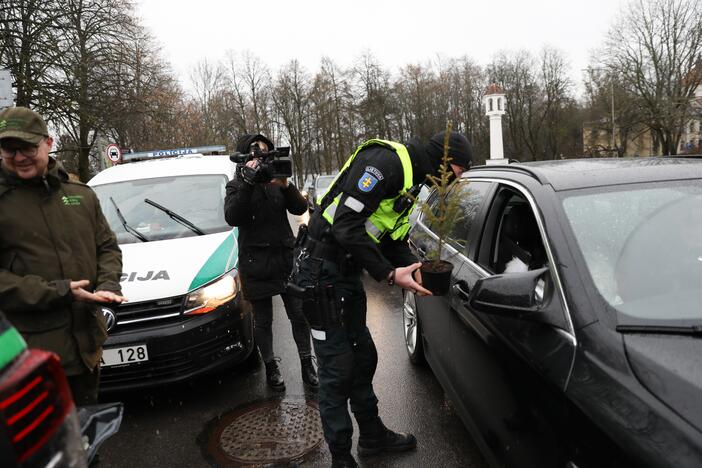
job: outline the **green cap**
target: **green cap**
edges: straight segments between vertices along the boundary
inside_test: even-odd
[[[12,107],[0,112],[0,139],[10,138],[14,138],[36,145],[44,138],[49,136],[46,124],[41,116],[37,113],[25,107]]]

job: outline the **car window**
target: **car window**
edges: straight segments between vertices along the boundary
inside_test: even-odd
[[[466,254],[468,250],[468,240],[475,221],[479,213],[483,202],[492,183],[488,182],[473,181],[463,180],[454,185],[454,186],[448,197],[458,198],[458,212],[449,228],[446,241],[460,252]],[[439,205],[439,196],[433,192],[428,201],[428,207],[434,215],[438,215]],[[428,217],[424,216],[424,221],[432,232],[437,230],[437,223],[432,220]]]
[[[120,244],[140,242],[136,236],[126,231],[116,210],[118,207],[127,224],[149,240],[163,240],[196,235],[192,230],[172,219],[168,214],[144,201],[148,199],[172,211],[185,218],[207,234],[231,230],[224,218],[223,202],[227,180],[226,175],[188,175],[190,176],[167,177],[126,181],[94,186],[93,188],[99,199],[102,210],[111,228],[115,233]]]
[[[318,194],[322,194],[328,187],[334,179],[336,176],[332,175],[330,176],[319,176],[316,181],[315,185],[317,193]]]
[[[485,250],[481,246],[481,251],[488,253],[480,256],[478,263],[489,271],[497,274],[522,272],[541,268],[547,265],[547,257],[534,212],[528,202],[521,193],[507,187],[502,187],[495,198],[490,210],[488,218],[490,225],[486,228]]]
[[[689,180],[601,188],[564,194],[563,205],[568,220],[593,282],[602,297],[620,312],[638,319],[667,320],[702,319],[699,303],[702,299],[702,180]]]

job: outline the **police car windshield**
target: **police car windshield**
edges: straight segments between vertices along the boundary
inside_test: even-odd
[[[126,231],[113,204],[118,205],[126,222],[145,237],[152,241],[195,236],[196,232],[173,219],[165,212],[143,201],[147,199],[167,207],[188,220],[206,234],[231,230],[224,218],[223,203],[227,178],[223,175],[187,175],[189,176],[166,177],[125,181],[95,186],[93,188],[99,199],[106,219],[117,236],[119,244],[139,242],[137,238]],[[115,203],[110,202],[111,197]]]
[[[684,180],[600,188],[566,194],[562,204],[594,284],[603,298],[621,314],[617,317],[621,323],[699,322],[702,318],[699,305],[702,301],[702,180]]]

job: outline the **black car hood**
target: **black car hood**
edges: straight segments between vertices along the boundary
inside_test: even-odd
[[[702,353],[702,338],[697,337],[653,334],[649,335],[624,335],[624,341],[629,362],[636,376],[647,389],[684,419],[702,431],[702,369],[700,365]]]

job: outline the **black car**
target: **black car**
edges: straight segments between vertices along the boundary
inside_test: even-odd
[[[22,467],[76,467],[85,466],[92,461],[100,445],[118,430],[122,419],[123,407],[121,403],[113,403],[75,408],[68,383],[57,355],[53,353],[37,349],[27,349],[26,342],[0,311],[0,464],[3,468]]]
[[[322,197],[337,175],[319,175],[315,178],[306,195],[308,202],[310,212],[314,212],[316,205],[320,202]]]
[[[467,171],[449,196],[460,197],[463,216],[453,225],[444,257],[453,264],[450,292],[444,296],[421,297],[406,293],[403,314],[407,353],[414,363],[426,360],[491,465],[529,467],[702,466],[702,229],[702,160],[679,158],[598,159],[572,160],[482,166]],[[438,239],[422,216],[410,235],[410,243],[420,257],[435,247]],[[427,202],[436,205],[435,194]]]

